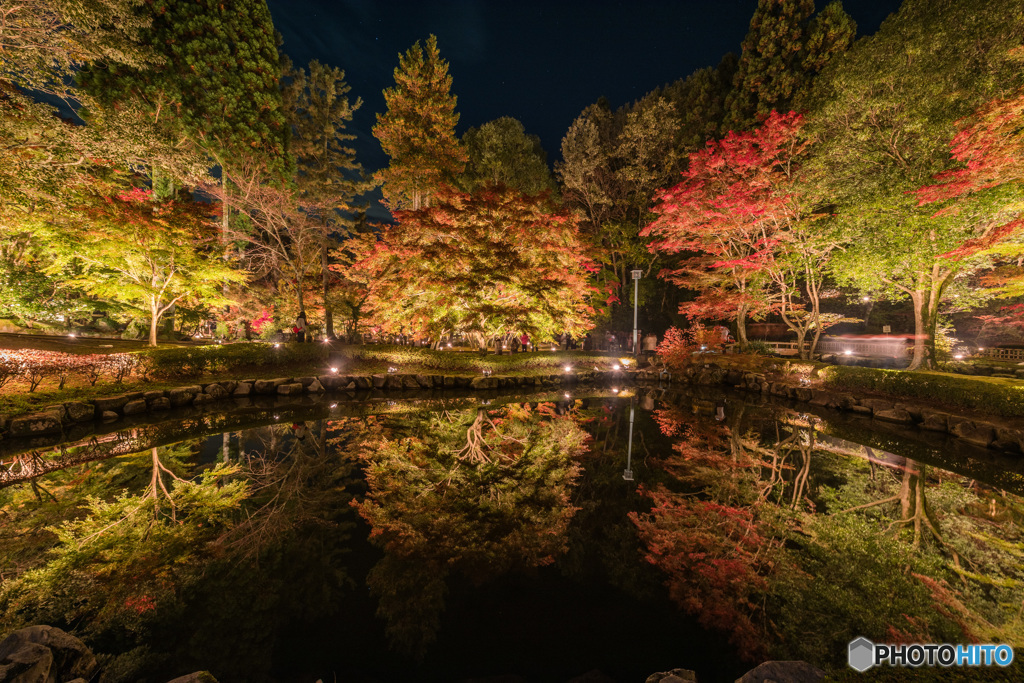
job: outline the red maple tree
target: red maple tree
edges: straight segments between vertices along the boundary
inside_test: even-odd
[[[797,219],[799,212],[793,187],[792,160],[806,147],[799,135],[803,116],[792,112],[785,114],[774,112],[754,131],[730,134],[720,141],[710,141],[704,150],[692,155],[682,182],[659,195],[653,211],[658,217],[640,232],[656,239],[649,245],[650,251],[684,255],[677,268],[662,270],[661,276],[675,284],[702,292],[696,300],[680,306],[680,312],[691,318],[737,319],[738,341],[746,343],[745,320],[748,315],[763,313],[771,304],[765,289],[769,280],[765,271],[774,265],[779,232]]]

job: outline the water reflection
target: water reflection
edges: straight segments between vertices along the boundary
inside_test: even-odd
[[[645,558],[663,570],[671,598],[706,627],[725,633],[743,654],[752,658],[803,659],[822,665],[844,666],[847,643],[859,634],[877,642],[1024,642],[1024,585],[1020,560],[1024,551],[1020,498],[999,489],[898,455],[824,434],[816,417],[789,411],[748,419],[745,405],[715,406],[715,422],[701,416],[712,408],[705,402],[690,399],[656,412],[661,431],[674,439],[673,452],[658,463],[670,479],[648,488],[652,511],[631,515],[645,546]]]
[[[497,410],[446,411],[423,420],[379,422],[368,428],[357,452],[366,465],[367,496],[355,506],[371,527],[370,540],[384,550],[385,556],[371,571],[366,582],[380,601],[379,614],[385,618],[389,635],[400,648],[421,655],[436,636],[449,574],[455,572],[478,584],[516,568],[548,565],[566,549],[565,531],[576,509],[569,501],[580,470],[578,460],[586,449],[587,434],[576,424],[567,405],[510,405]]]
[[[802,659],[843,669],[847,642],[859,634],[876,641],[1024,642],[1022,500],[1007,489],[1019,476],[959,462],[961,475],[947,470],[909,441],[863,441],[837,421],[717,394],[688,396],[660,388],[620,391],[617,397],[556,394],[541,402],[458,401],[426,412],[394,400],[372,415],[320,406],[304,412],[268,407],[259,425],[211,415],[194,421],[204,436],[152,446],[166,436],[138,427],[37,460],[29,458],[0,497],[5,533],[0,535],[0,622],[5,630],[43,622],[72,630],[105,656],[109,681],[156,680],[208,668],[222,681],[399,679],[447,680],[507,672],[511,647],[501,628],[516,634],[515,659],[543,680],[566,680],[595,667],[620,680],[640,679],[660,667],[689,666],[705,681],[733,680],[747,668],[739,659]],[[609,632],[622,639],[629,658],[603,640]],[[563,618],[580,637],[570,648]]]

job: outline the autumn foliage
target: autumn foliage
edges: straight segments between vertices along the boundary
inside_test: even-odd
[[[739,319],[766,309],[768,304],[760,292],[760,277],[774,262],[779,230],[796,218],[797,210],[792,192],[788,166],[805,144],[799,138],[803,116],[792,112],[785,114],[772,113],[755,131],[728,134],[722,141],[712,141],[701,151],[691,155],[682,182],[659,195],[653,211],[657,216],[640,234],[654,238],[649,247],[652,252],[684,255],[677,267],[663,270],[660,275],[672,283],[702,292],[695,300],[681,305],[680,312],[692,318]]]
[[[503,186],[488,186],[469,194],[448,189],[439,194],[429,208],[394,212],[398,224],[385,229],[376,248],[348,270],[368,284],[367,308],[373,321],[386,332],[397,332],[403,328],[409,334],[436,337],[448,334],[465,334],[485,338],[526,331],[532,337],[550,337],[566,331],[578,337],[591,327],[592,308],[590,300],[595,291],[588,280],[595,267],[588,255],[574,218],[555,207],[546,195],[528,196]]]
[[[950,143],[952,159],[963,167],[944,172],[936,176],[937,183],[923,187],[916,192],[920,205],[947,202],[936,215],[961,213],[963,200],[977,193],[1024,180],[1024,134],[1021,129],[1021,122],[1024,115],[1024,91],[1020,91],[1010,97],[991,100],[977,110],[973,116],[961,122],[960,130]],[[995,213],[979,230],[976,236],[967,240],[946,256],[961,258],[988,249],[1020,231],[1024,224],[1021,212],[1014,207],[1009,213]]]

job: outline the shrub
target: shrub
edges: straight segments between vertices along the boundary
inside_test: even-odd
[[[241,368],[326,363],[331,351],[323,344],[287,344],[247,343],[239,344],[147,349],[135,354],[146,376],[156,378],[183,378],[198,377],[206,374],[228,372]]]
[[[937,400],[954,407],[981,410],[1006,416],[1024,416],[1024,385],[1017,385],[998,379],[958,376],[931,372],[917,372],[845,366],[830,366],[819,371],[819,375],[827,386],[849,390],[873,391],[900,398]]]
[[[746,344],[742,345],[740,349],[741,353],[755,355],[769,356],[774,354],[774,350],[773,347],[763,340],[749,340]]]

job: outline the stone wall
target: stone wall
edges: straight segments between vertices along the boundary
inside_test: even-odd
[[[317,376],[230,380],[176,387],[168,390],[138,391],[112,396],[66,402],[47,407],[35,413],[10,417],[0,416],[0,438],[21,438],[62,433],[73,424],[96,421],[111,422],[130,416],[152,414],[186,406],[198,406],[224,399],[261,395],[293,396],[341,391],[378,390],[388,392],[403,392],[442,389],[484,390],[519,387],[530,388],[593,382],[628,382],[634,373],[595,370],[526,377],[468,376],[407,374],[342,375],[330,374]]]
[[[858,397],[851,393],[815,387],[806,381],[778,379],[761,373],[722,368],[712,364],[688,367],[679,379],[699,385],[724,385],[738,389],[850,412],[888,422],[907,425],[916,425],[919,429],[948,434],[967,443],[986,448],[990,448],[1014,454],[1024,454],[1024,430],[990,422],[971,416],[966,416],[929,406],[882,397]]]

